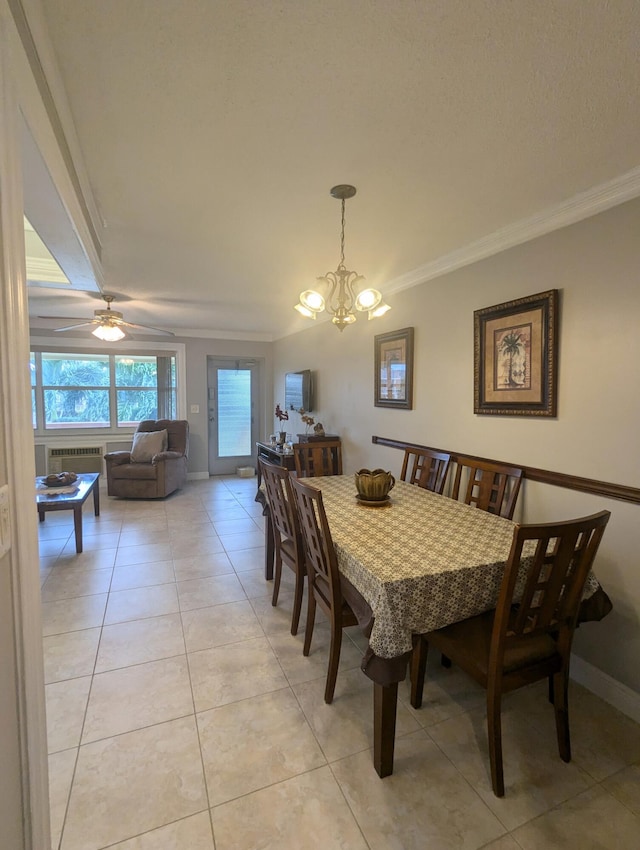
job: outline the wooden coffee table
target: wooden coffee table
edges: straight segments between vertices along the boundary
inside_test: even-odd
[[[83,473],[78,475],[76,492],[68,493],[51,491],[39,493],[36,490],[36,501],[40,523],[44,521],[46,511],[74,510],[74,524],[76,548],[77,553],[82,553],[82,512],[83,506],[89,495],[93,492],[95,516],[99,516],[99,483],[100,473]]]

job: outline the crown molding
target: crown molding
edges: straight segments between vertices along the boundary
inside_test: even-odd
[[[218,339],[236,341],[263,342],[274,342],[274,334],[263,332],[218,330],[214,329],[185,329],[172,327],[175,337],[185,338]]]
[[[593,187],[561,203],[498,230],[459,249],[444,255],[388,282],[384,287],[384,296],[421,284],[519,245],[576,223],[640,196],[640,166],[613,179]]]

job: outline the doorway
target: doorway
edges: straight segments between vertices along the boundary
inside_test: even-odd
[[[252,465],[255,455],[255,445],[258,435],[259,364],[255,359],[231,359],[207,357],[209,475],[235,474],[237,467]]]

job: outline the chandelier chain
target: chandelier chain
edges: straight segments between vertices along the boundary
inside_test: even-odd
[[[341,258],[340,265],[344,267],[344,254],[345,232],[345,200],[343,197],[341,204],[342,203],[341,231]]]

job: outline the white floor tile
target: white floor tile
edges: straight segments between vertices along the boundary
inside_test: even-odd
[[[208,807],[195,719],[191,717],[171,721],[84,745],[80,749],[63,835],[62,850],[97,850],[202,811]]]
[[[333,704],[323,703],[330,629],[319,611],[310,656],[302,656],[306,593],[297,637],[290,636],[293,574],[285,568],[277,607],[271,605],[273,583],[264,579],[264,519],[254,499],[256,481],[223,476],[189,483],[172,499],[160,502],[103,498],[101,517],[85,516],[85,552],[76,555],[70,515],[50,513],[38,530],[41,549],[42,607],[50,762],[50,802],[53,850],[312,850],[339,847],[348,850],[550,850],[555,847],[636,850],[640,824],[640,727],[573,682],[570,691],[573,761],[567,766],[559,759],[545,683],[507,695],[503,710],[506,795],[501,801],[490,792],[483,691],[457,670],[443,670],[436,655],[429,662],[422,710],[409,707],[407,682],[399,686],[394,775],[380,780],[372,765],[373,686],[359,668],[367,643],[358,629],[346,629]]]
[[[105,617],[105,624],[110,624],[149,617],[153,617],[178,611],[178,598],[175,583],[110,592]]]
[[[176,613],[103,626],[96,664],[96,673],[169,657],[185,653],[185,645],[180,615]]]
[[[82,743],[98,740],[178,718],[193,713],[193,702],[186,656],[176,657],[150,662],[94,675],[83,730]]]

